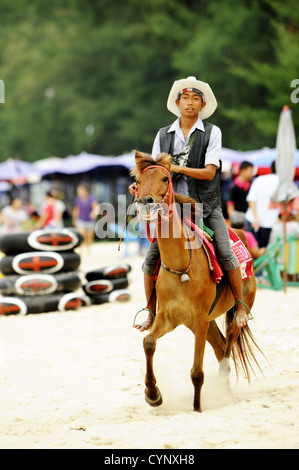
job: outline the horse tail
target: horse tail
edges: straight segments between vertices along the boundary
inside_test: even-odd
[[[258,345],[247,323],[246,325],[241,328],[240,333],[232,349],[232,356],[234,363],[236,372],[237,380],[239,376],[239,371],[242,370],[249,383],[251,379],[251,371],[256,377],[256,371],[258,370],[264,375],[253,350],[254,346],[265,358],[264,354]],[[233,320],[233,309],[230,309],[226,315],[226,325],[228,326]]]

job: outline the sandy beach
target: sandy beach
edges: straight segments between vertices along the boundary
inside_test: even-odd
[[[183,326],[158,341],[154,364],[158,385],[163,396],[163,405],[153,409],[144,401],[144,377],[145,367],[142,341],[144,334],[131,327],[136,312],[145,306],[141,269],[142,257],[137,254],[137,245],[130,246],[131,256],[124,258],[125,245],[118,253],[117,243],[96,243],[89,256],[82,254],[81,272],[119,262],[129,263],[133,268],[129,275],[131,300],[125,303],[108,303],[96,306],[83,307],[76,311],[59,312],[22,316],[0,316],[0,449],[260,449],[283,449],[299,447],[299,407],[298,396],[299,374],[298,352],[299,316],[299,287],[288,288],[287,293],[263,289],[258,290],[253,311],[254,320],[249,325],[268,362],[257,351],[257,357],[264,373],[253,377],[251,386],[242,375],[237,383],[233,366],[231,376],[231,394],[222,388],[218,379],[218,365],[211,347],[207,344],[204,363],[205,381],[202,394],[203,412],[199,414],[192,411],[193,393],[190,372],[193,360],[193,334]]]

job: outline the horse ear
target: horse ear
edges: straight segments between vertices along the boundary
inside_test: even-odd
[[[170,170],[172,161],[171,156],[171,155],[165,153],[161,153],[158,157],[157,160],[157,164],[162,166],[165,167],[169,172]]]
[[[149,154],[141,152],[137,150],[135,152],[135,161],[139,172],[142,173],[143,170],[148,166],[155,164],[155,162]]]

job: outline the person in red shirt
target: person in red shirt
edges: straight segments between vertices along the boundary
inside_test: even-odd
[[[243,231],[247,241],[249,249],[251,252],[254,258],[258,258],[267,252],[265,247],[260,248],[257,241],[252,233],[248,231],[247,232],[245,228],[246,226],[246,221],[245,214],[239,211],[235,211],[231,214],[230,219],[230,223],[232,228],[239,229]]]
[[[43,228],[55,228],[57,227],[57,223],[55,215],[55,199],[52,194],[50,190],[46,194],[46,199],[44,205],[42,206],[40,218],[39,218],[34,227],[34,231],[35,230]]]
[[[235,211],[239,211],[245,213],[248,207],[248,203],[246,199],[248,193],[251,185],[251,181],[254,175],[254,168],[253,164],[247,161],[242,161],[240,168],[240,173],[235,179],[233,183],[229,189],[229,199],[227,203],[227,212],[229,217]]]

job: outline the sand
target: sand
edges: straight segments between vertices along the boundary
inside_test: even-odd
[[[222,387],[218,379],[218,365],[211,348],[207,344],[204,363],[205,381],[202,393],[203,412],[199,414],[192,411],[193,391],[190,374],[193,358],[193,334],[183,326],[159,340],[155,357],[155,370],[159,387],[163,396],[163,405],[153,409],[144,401],[144,376],[145,368],[142,341],[144,335],[131,327],[136,311],[144,307],[143,283],[141,272],[142,257],[137,254],[137,247],[132,243],[129,257],[124,258],[124,246],[117,252],[117,243],[93,244],[91,255],[82,254],[82,272],[116,262],[127,262],[131,264],[130,283],[131,300],[126,303],[108,303],[97,306],[83,307],[77,311],[57,312],[36,315],[0,317],[0,449],[260,449],[283,449],[299,447],[299,411],[298,388],[299,380],[298,345],[299,287],[288,288],[287,293],[263,289],[258,290],[253,312],[254,318],[250,325],[256,339],[271,365],[257,352],[257,357],[265,375],[254,376],[250,387],[242,375],[237,383],[232,366],[230,393]]]

